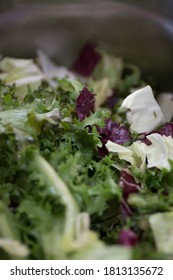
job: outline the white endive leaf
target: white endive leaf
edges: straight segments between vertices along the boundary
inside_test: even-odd
[[[170,136],[161,136],[161,135],[157,133],[154,133],[147,136],[147,137],[150,141],[152,144],[149,146],[147,146],[147,155],[148,165],[147,163],[148,168],[155,167],[156,167],[159,169],[166,169],[169,171],[171,168],[169,161],[169,160],[173,160],[173,138]]]
[[[147,161],[147,168],[151,168],[155,167],[161,170],[164,169],[170,171],[171,167],[170,162],[171,159],[173,162],[173,138],[170,136],[163,136],[157,133],[154,133],[147,136],[148,140],[150,140],[151,144],[152,145],[147,146],[144,142],[138,141],[134,142],[131,146],[127,147],[117,144],[109,140],[106,144],[106,148],[107,148],[109,152],[117,153],[119,158],[128,162],[133,166],[139,168],[141,172],[144,172],[146,168],[146,163]]]
[[[135,161],[135,166],[139,168],[140,168],[141,172],[144,172],[146,168],[146,150],[147,146],[146,144],[139,141],[137,141],[133,143],[130,147],[130,150],[131,148],[133,152],[133,156]]]
[[[142,172],[145,170],[146,166],[146,148],[147,146],[143,143],[139,141],[134,142],[131,146],[127,147],[117,144],[109,140],[108,140],[106,144],[106,148],[107,148],[109,152],[117,153],[119,158],[128,162],[133,166],[140,168],[141,172]]]
[[[147,86],[143,88],[134,92],[127,97],[123,102],[121,106],[121,108],[125,108],[125,109],[129,110],[128,115],[128,120],[131,125],[130,127],[132,131],[134,131],[138,133],[144,133],[144,132],[148,133],[150,132],[162,123],[164,122],[164,116],[160,108],[155,99],[150,86]]]
[[[173,93],[168,93],[164,92],[166,93],[162,93],[158,95],[157,100],[158,103],[164,115],[165,120],[166,122],[170,122],[172,120],[173,116]]]
[[[105,146],[106,146],[107,150],[110,152],[117,153],[120,159],[130,162],[133,166],[135,162],[134,159],[132,149],[131,151],[129,147],[124,147],[121,145],[115,143],[109,140],[108,140]]]
[[[44,75],[43,74],[39,74],[41,75],[31,76],[26,77],[16,80],[15,79],[15,83],[16,87],[24,86],[25,85],[29,85],[31,86],[32,84],[36,84],[38,83],[39,85],[40,81],[42,81],[44,79]],[[14,81],[10,82],[8,82],[8,85],[10,85],[14,84]]]
[[[158,213],[154,214],[149,217],[149,223],[154,236],[154,238],[158,251],[162,252],[166,254],[173,254],[173,212],[167,212],[163,213]]]
[[[58,66],[51,60],[50,59],[43,51],[39,50],[38,49],[37,55],[38,53],[38,61],[45,75],[51,86],[55,86],[56,84],[56,82],[51,79],[53,78],[57,78],[61,79],[67,77],[68,77],[71,79],[76,79],[76,77],[67,67],[63,66]]]
[[[17,240],[15,240],[7,238],[0,238],[0,248],[3,248],[5,252],[6,251],[9,254],[14,256],[23,257],[27,257],[27,256],[29,253],[29,251],[27,247],[23,244],[22,244]]]

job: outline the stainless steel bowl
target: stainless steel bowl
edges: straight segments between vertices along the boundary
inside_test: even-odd
[[[147,1],[122,1],[54,1],[18,1],[9,0],[11,1],[1,1],[0,6],[0,53],[4,55],[22,57],[33,57],[37,49],[42,49],[61,64],[70,65],[81,47],[85,42],[90,41],[96,42],[105,48],[120,56],[124,57],[124,60],[138,65],[142,68],[144,75],[150,76],[156,79],[158,86],[165,90],[173,90],[173,1],[163,1],[159,0]]]

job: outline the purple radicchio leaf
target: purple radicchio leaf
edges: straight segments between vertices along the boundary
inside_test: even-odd
[[[173,137],[173,123],[171,122],[169,123],[167,123],[158,130],[154,132],[158,133],[163,136],[163,135],[168,136],[169,136]]]
[[[133,230],[129,229],[122,229],[119,234],[118,241],[119,244],[126,246],[131,247],[135,246],[138,242],[138,238],[136,234]]]
[[[150,140],[146,138],[146,136],[142,139],[140,140],[148,146],[150,146],[152,144]]]
[[[108,154],[108,152],[105,146],[105,145],[107,142],[109,140],[115,143],[120,144],[124,144],[130,141],[131,139],[130,133],[128,128],[123,125],[119,124],[115,122],[110,119],[106,119],[105,121],[105,125],[103,128],[99,128],[99,126],[97,129],[100,135],[102,144],[103,144],[103,147],[98,150],[100,156],[104,156]]]
[[[145,143],[145,144],[149,146],[150,144],[151,146],[151,142],[149,139],[148,140],[146,136],[147,136],[153,133],[157,133],[163,136],[163,135],[166,136],[171,136],[173,139],[173,122],[168,122],[170,123],[165,123],[162,127],[157,130],[155,130],[151,132],[148,134],[146,134],[140,135],[140,140]]]
[[[74,71],[79,74],[84,76],[87,77],[91,74],[97,64],[100,60],[101,58],[101,54],[99,54],[96,50],[96,44],[91,43],[87,43],[82,49],[80,53],[73,66]]]
[[[120,184],[122,188],[123,192],[123,196],[125,200],[127,200],[129,195],[133,193],[138,193],[140,189],[140,185],[136,183],[132,175],[127,172],[128,171],[122,170],[121,173],[120,180]]]
[[[94,94],[90,93],[90,92],[85,86],[78,97],[77,96],[76,103],[76,113],[80,121],[85,119],[85,117],[89,116],[91,112],[94,112],[95,100]]]
[[[129,217],[132,216],[133,212],[129,205],[128,204],[123,198],[120,204],[120,209],[121,215],[123,219],[124,220],[125,220]]]
[[[118,101],[118,93],[117,89],[112,89],[112,93],[111,96],[108,97],[106,101],[106,104],[105,104],[107,108],[111,109],[112,111],[114,107],[117,103]]]
[[[110,140],[115,143],[120,144],[124,144],[130,141],[131,139],[129,129],[123,125],[120,124],[115,122],[110,119],[106,119],[105,121],[105,125],[103,128],[99,128],[98,131],[101,137],[102,137],[102,141],[105,145],[109,139]]]
[[[134,193],[138,193],[140,189],[140,185],[136,183],[133,177],[128,171],[124,170],[121,171],[120,180],[120,185],[122,188],[123,194],[123,198],[120,205],[120,209],[121,215],[124,221],[125,220],[130,216],[132,216],[133,210],[128,204],[128,202],[127,200],[130,194]]]

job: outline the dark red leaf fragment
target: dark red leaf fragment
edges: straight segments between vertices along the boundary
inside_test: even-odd
[[[73,66],[74,71],[77,73],[86,77],[90,75],[101,58],[101,54],[99,54],[96,50],[96,44],[91,43],[87,43],[82,49]]]
[[[140,185],[137,183],[135,181],[132,175],[127,172],[128,171],[122,170],[121,173],[120,180],[120,184],[122,188],[123,192],[123,196],[126,201],[128,197],[128,196],[133,193],[138,193],[140,189]]]
[[[106,119],[105,121],[105,125],[103,128],[99,128],[99,126],[97,129],[100,135],[102,144],[103,144],[103,147],[98,150],[100,156],[104,156],[108,154],[108,152],[105,146],[105,145],[107,142],[109,140],[115,143],[120,144],[124,144],[130,141],[131,139],[130,133],[128,128],[123,125],[119,124],[115,122],[110,119]]]
[[[138,238],[136,233],[133,230],[129,229],[122,229],[119,234],[118,241],[119,244],[126,246],[131,247],[135,246],[138,242]]]
[[[80,120],[84,120],[85,117],[89,116],[91,112],[94,112],[95,100],[94,94],[90,93],[90,92],[85,86],[76,100],[76,110],[75,110],[77,115],[79,119]]]

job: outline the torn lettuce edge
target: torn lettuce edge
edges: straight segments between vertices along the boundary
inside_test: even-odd
[[[148,135],[147,138],[151,143],[149,146],[144,143],[140,141],[137,141],[128,147],[124,147],[109,140],[106,144],[106,147],[109,152],[117,153],[120,159],[128,162],[133,166],[139,168],[141,172],[144,172],[146,168],[151,168],[155,167],[161,170],[165,169],[168,171],[172,170],[171,169],[170,160],[173,161],[173,138],[170,136],[161,135],[157,133],[155,133]]]

